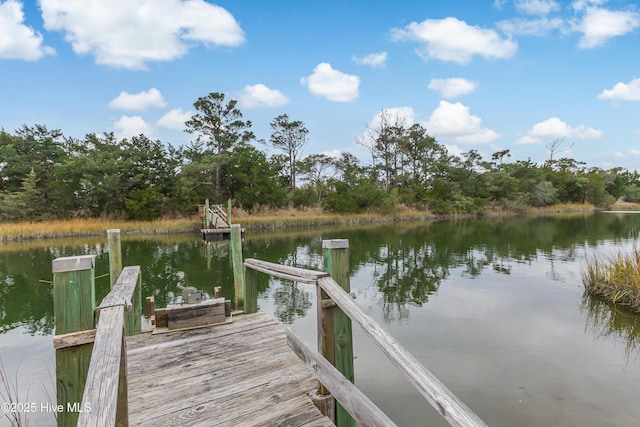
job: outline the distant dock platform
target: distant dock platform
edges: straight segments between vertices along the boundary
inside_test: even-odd
[[[209,241],[226,239],[230,238],[231,232],[231,228],[209,228],[200,230],[201,234],[203,240]],[[241,227],[241,237],[244,238],[245,229]]]

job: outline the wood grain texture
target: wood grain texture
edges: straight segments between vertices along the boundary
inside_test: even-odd
[[[59,349],[71,347],[91,343],[95,341],[96,330],[94,329],[84,331],[72,332],[67,334],[55,335],[53,341],[55,350]]]
[[[123,267],[122,260],[120,229],[108,229],[107,233],[109,256],[110,289],[112,289],[115,285]]]
[[[258,267],[269,270],[271,272],[278,272],[297,277],[302,278],[310,279],[315,282],[319,278],[328,276],[329,273],[295,267],[287,266],[251,258],[247,258],[244,265],[251,268]]]
[[[345,377],[323,357],[300,339],[289,329],[286,330],[289,345],[302,361],[308,366],[312,367],[317,377],[330,392],[335,399],[340,402],[341,406],[345,408],[355,421],[364,426],[383,427],[391,427],[396,425],[349,380]]]
[[[318,280],[318,284],[337,305],[355,322],[359,325],[362,329],[394,364],[410,381],[414,386],[451,426],[487,426],[484,422],[449,390],[408,351],[359,307],[349,295],[331,278],[323,278]]]
[[[264,313],[236,316],[233,323],[193,330],[156,335],[145,334],[127,338],[128,356],[129,400],[130,426],[178,425],[183,426],[274,426],[329,425],[306,394],[315,387],[316,380],[313,374],[288,347],[285,332],[272,317]]]
[[[84,394],[82,401],[83,407],[87,407],[91,410],[80,412],[78,420],[78,426],[94,426],[99,427],[116,425],[116,418],[118,406],[118,400],[120,377],[120,371],[122,359],[122,350],[124,331],[124,306],[116,306],[102,309],[95,341]]]
[[[245,283],[243,263],[242,244],[241,230],[239,224],[231,224],[231,254],[233,270],[235,298],[235,305],[236,309],[244,309],[245,291]]]

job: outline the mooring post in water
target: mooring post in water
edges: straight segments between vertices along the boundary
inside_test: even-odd
[[[228,204],[227,211],[227,225],[230,227],[232,224],[232,199],[229,198],[227,204]]]
[[[318,337],[321,354],[337,368],[349,381],[354,382],[352,327],[351,319],[338,307],[331,304],[331,301],[318,285],[318,298],[319,324]],[[349,243],[347,239],[322,240],[324,267],[334,280],[348,293],[350,292],[349,261]],[[351,416],[341,405],[337,404],[336,411],[336,426],[355,426],[356,422]]]
[[[248,314],[257,312],[257,271],[253,269],[244,267],[244,280],[245,288],[244,292],[245,296],[244,303],[244,313]]]
[[[94,329],[95,291],[95,255],[58,258],[52,261],[52,270],[54,278],[54,311],[56,336],[69,333]],[[69,347],[56,349],[56,382],[57,404],[62,406],[63,410],[57,414],[58,426],[76,426],[78,418],[78,410],[82,401],[85,384],[93,347],[93,342]]]
[[[122,255],[121,248],[120,229],[109,229],[107,232],[109,256],[110,278],[110,289],[113,289],[122,270]]]
[[[245,284],[242,249],[241,229],[239,224],[231,224],[231,251],[234,281],[235,299],[236,309],[245,311]]]

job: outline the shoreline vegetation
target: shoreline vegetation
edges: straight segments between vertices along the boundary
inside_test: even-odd
[[[524,215],[581,215],[599,210],[595,206],[586,204],[564,204],[540,208],[532,208],[522,211],[494,210],[465,215],[435,215],[427,211],[421,211],[401,206],[391,213],[336,214],[323,212],[319,209],[290,209],[268,210],[255,214],[249,214],[241,210],[233,210],[232,215],[233,223],[239,223],[247,230],[261,230],[307,229],[312,227],[329,226],[343,226],[390,223],[395,222],[415,222],[476,217],[496,217]],[[190,217],[168,218],[150,221],[129,221],[118,219],[77,219],[28,222],[0,223],[0,244],[5,244],[26,241],[79,237],[104,236],[107,229],[119,229],[126,235],[138,235],[142,236],[199,233],[201,225],[199,216],[195,215]],[[609,259],[595,257],[586,261],[587,265],[582,274],[582,281],[587,294],[599,297],[618,305],[627,306],[635,313],[640,313],[640,248],[634,248],[631,254],[620,254]],[[609,208],[613,211],[640,211],[640,204],[632,203],[616,203]]]
[[[429,212],[399,206],[393,213],[332,214],[324,212],[319,209],[290,209],[268,210],[255,214],[249,214],[241,210],[233,210],[232,215],[233,221],[238,223],[248,230],[269,230],[303,228],[321,226],[333,226],[401,222],[414,222],[430,220],[488,216],[495,217],[521,215],[553,215],[592,212],[596,210],[595,206],[583,204],[566,204],[550,206],[545,208],[531,208],[525,211],[492,210],[468,215],[436,215]],[[101,236],[109,229],[120,229],[124,233],[131,235],[153,235],[199,233],[201,225],[199,217],[195,215],[190,217],[168,218],[150,221],[129,221],[121,219],[76,219],[29,222],[18,222],[0,223],[0,242],[13,242],[27,240],[91,236]],[[630,204],[613,205],[611,210],[625,210],[640,209],[640,204]]]
[[[587,260],[587,265],[582,274],[582,280],[587,294],[598,297],[620,306],[628,307],[636,314],[640,313],[640,248],[636,245],[629,253],[618,252],[615,256],[607,257],[599,257],[595,256]]]

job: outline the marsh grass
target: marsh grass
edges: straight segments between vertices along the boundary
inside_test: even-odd
[[[201,227],[200,217],[196,216],[175,219],[169,218],[146,222],[105,219],[75,219],[12,223],[0,223],[0,243],[45,239],[96,236],[103,236],[107,229],[117,228],[127,235],[152,235],[190,233],[198,233]],[[239,209],[234,209],[232,216],[233,223],[240,223],[243,228],[251,230],[275,230],[324,226],[346,226],[362,224],[378,224],[398,222],[416,222],[441,218],[425,210],[420,210],[398,205],[393,212],[386,213],[372,212],[357,214],[337,214],[324,212],[319,208],[298,209],[288,208],[275,210],[265,209],[249,213]],[[526,212],[533,215],[570,215],[583,214],[587,211],[592,211],[593,207],[586,205],[558,205],[545,209],[532,209]],[[444,216],[454,218],[480,215],[489,216],[515,215],[516,212],[494,211],[481,212],[483,213]]]
[[[4,402],[10,404],[10,406],[15,406],[20,402],[19,397],[18,376],[16,371],[14,380],[8,377],[2,361],[0,359],[0,398]],[[12,426],[20,427],[29,425],[29,422],[25,412],[16,410],[11,410],[2,412],[3,417],[9,421]],[[26,399],[28,400],[28,390]]]
[[[630,253],[624,254],[620,252],[614,256],[607,258],[595,256],[587,260],[587,265],[582,274],[582,281],[587,294],[598,296],[613,303],[630,307],[635,312],[640,312],[640,249],[635,245]]]
[[[74,237],[98,235],[103,235],[107,229],[119,228],[128,234],[172,234],[190,232],[196,232],[199,228],[199,221],[195,218],[184,218],[182,219],[163,219],[149,222],[135,221],[124,221],[100,219],[80,219],[58,220],[38,222],[0,223],[0,240],[5,242],[34,239],[45,239],[63,237]]]

